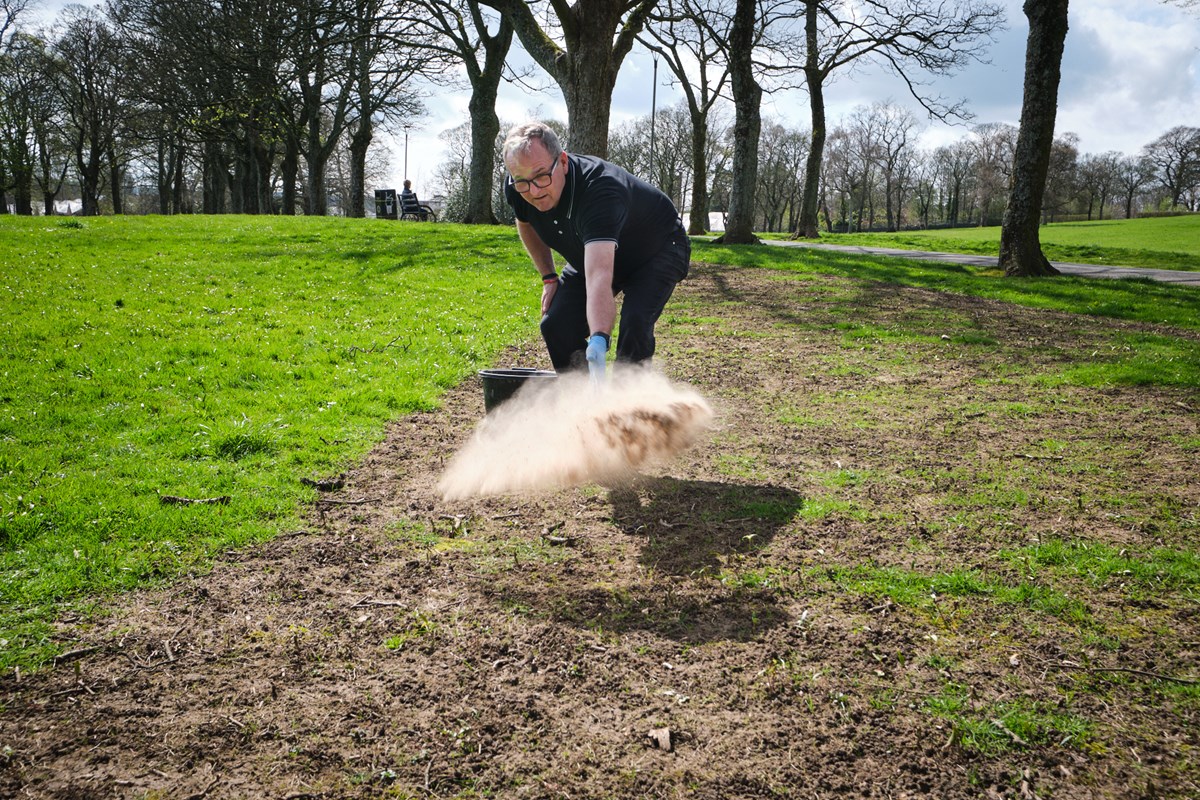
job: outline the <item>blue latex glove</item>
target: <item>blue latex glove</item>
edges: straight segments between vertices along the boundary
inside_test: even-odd
[[[606,356],[609,346],[609,337],[603,334],[594,333],[589,337],[586,352],[586,357],[588,364],[590,376],[594,382],[602,381],[605,377],[606,371]]]

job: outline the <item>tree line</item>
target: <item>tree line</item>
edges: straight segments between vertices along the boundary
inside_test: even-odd
[[[821,229],[830,232],[1001,225],[1013,173],[1018,127],[1002,123],[976,124],[954,142],[928,150],[917,145],[923,125],[915,114],[891,101],[856,108],[829,131],[819,184],[818,206]],[[1054,138],[1042,211],[1042,221],[1096,220],[1181,211],[1200,212],[1200,128],[1177,125],[1132,154],[1118,152],[1080,153],[1077,135],[1068,132]],[[753,229],[770,232],[797,231],[811,137],[811,130],[766,119],[760,132],[758,173]],[[682,103],[655,116],[656,144],[651,165],[651,125],[649,116],[615,127],[610,137],[610,158],[630,170],[649,177],[680,203],[692,181],[689,122]],[[733,131],[725,117],[710,119],[711,146],[706,153],[707,174],[711,176],[709,212],[727,213]],[[454,192],[454,179],[445,184]]]
[[[829,0],[582,0],[570,5],[535,0],[110,0],[102,11],[70,6],[48,30],[23,28],[26,1],[6,0],[0,7],[0,209],[51,214],[66,192],[81,199],[84,212],[366,214],[367,190],[385,169],[375,144],[379,130],[398,132],[422,113],[424,94],[443,86],[467,89],[470,121],[445,135],[448,159],[439,169],[451,218],[469,222],[503,222],[501,124],[495,109],[500,80],[552,79],[560,88],[569,114],[559,125],[572,151],[605,155],[657,184],[688,210],[691,233],[707,230],[709,211],[723,212],[730,241],[753,240],[752,230],[828,231],[999,222],[1012,173],[1016,127],[976,124],[959,142],[927,152],[916,147],[919,119],[893,102],[861,109],[830,129],[825,118],[823,89],[838,75],[867,60],[900,76],[924,116],[947,121],[969,119],[964,103],[931,94],[927,81],[981,57],[1003,17],[997,5],[979,0],[901,0],[853,3]],[[1069,133],[1055,140],[1042,216],[1112,216],[1200,206],[1200,129],[1181,126],[1148,143],[1140,154],[1081,154]],[[679,105],[625,125],[609,126],[612,92],[622,61],[638,45],[665,63],[685,97]],[[761,117],[763,95],[793,87],[807,91],[810,124],[797,130]],[[507,62],[516,39],[542,70],[517,76]]]
[[[433,50],[418,52],[415,46],[433,39],[426,25],[390,12],[384,0],[353,0],[224,2],[220,0],[111,0],[103,11],[70,5],[49,29],[31,32],[20,27],[27,2],[6,0],[0,67],[0,207],[31,214],[35,195],[49,214],[68,187],[81,198],[83,215],[126,212],[127,202],[153,196],[156,212],[327,214],[330,188],[342,182],[345,194],[335,200],[348,215],[363,216],[372,142],[380,125],[396,125],[422,109],[416,78],[437,79],[447,65]]]

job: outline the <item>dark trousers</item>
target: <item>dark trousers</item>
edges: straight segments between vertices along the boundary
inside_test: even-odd
[[[618,362],[640,363],[650,360],[655,350],[654,327],[677,283],[687,275],[691,250],[690,241],[681,225],[661,251],[613,288],[614,295],[623,294],[621,305],[616,354]],[[587,298],[585,276],[568,264],[563,270],[559,285],[548,312],[542,319],[541,329],[554,369],[559,372],[584,366],[583,355],[590,333],[586,312]]]

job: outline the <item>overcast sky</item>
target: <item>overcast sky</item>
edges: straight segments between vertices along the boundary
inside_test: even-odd
[[[1186,12],[1158,0],[1077,0],[1071,4],[1056,131],[1077,133],[1081,152],[1097,153],[1109,150],[1133,153],[1175,125],[1200,126],[1200,11]],[[987,63],[973,65],[952,78],[938,80],[935,91],[948,99],[966,99],[976,122],[1019,123],[1027,25],[1018,0],[1003,0],[1009,23],[986,52]],[[408,173],[419,194],[430,194],[436,166],[445,158],[438,134],[467,120],[467,94],[441,91],[428,102],[429,116],[415,122],[408,140]],[[857,106],[888,99],[922,113],[898,79],[878,71],[860,69],[835,81],[826,91],[828,122],[832,128]],[[625,61],[613,99],[612,125],[651,113],[654,63],[647,53],[635,51]],[[503,121],[520,121],[537,116],[566,120],[566,110],[556,86],[542,74],[535,78],[548,88],[534,95],[510,83],[503,84],[497,111]],[[765,98],[764,115],[798,128],[809,128],[807,99],[800,91]],[[929,123],[922,144],[932,147],[961,138],[969,129]],[[678,103],[683,95],[673,87],[665,64],[658,64],[657,108]],[[398,187],[405,172],[403,134],[392,144],[393,184]],[[40,0],[41,13],[51,18],[67,2]]]

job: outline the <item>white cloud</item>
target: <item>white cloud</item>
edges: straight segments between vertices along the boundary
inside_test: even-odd
[[[1200,40],[1200,20],[1168,6],[1102,2],[1079,5],[1078,13],[1073,13],[1064,62],[1064,79],[1060,94],[1058,129],[1077,132],[1081,138],[1081,149],[1088,152],[1111,150],[1133,153],[1174,125],[1200,123],[1200,52],[1195,44]]]

